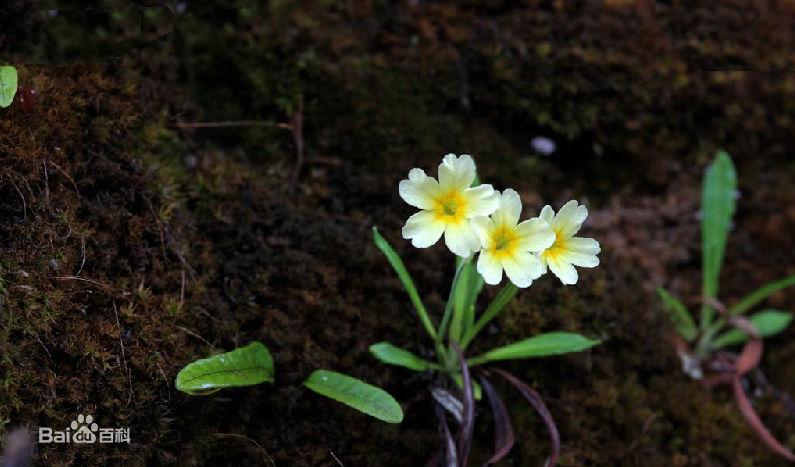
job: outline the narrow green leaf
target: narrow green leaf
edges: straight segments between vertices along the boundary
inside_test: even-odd
[[[473,327],[475,320],[475,307],[477,298],[485,284],[483,278],[477,271],[475,262],[471,259],[462,272],[462,277],[454,292],[454,315],[451,324],[450,335],[453,340],[460,343],[466,333]],[[471,186],[474,187],[480,185],[480,180],[477,173]],[[458,266],[462,260],[460,257],[456,257],[456,265]]]
[[[702,194],[702,241],[703,297],[716,298],[718,293],[720,272],[723,260],[730,223],[735,210],[735,200],[737,188],[737,179],[735,169],[731,159],[725,151],[719,151],[714,161],[708,166],[705,176]],[[705,304],[702,308],[702,326],[707,327],[711,323],[714,313],[713,308]]]
[[[461,272],[461,276],[456,284],[455,288],[452,295],[453,303],[453,316],[450,327],[450,338],[460,343],[464,335],[474,324],[475,308],[476,300],[484,285],[483,277],[476,271],[476,265],[474,261],[469,261]],[[463,260],[458,258],[457,263]]]
[[[464,322],[463,331],[466,332],[474,327],[475,319],[475,311],[478,297],[480,294],[485,284],[483,277],[477,272],[476,263],[473,262],[469,275],[469,288],[464,307]]]
[[[342,403],[371,416],[388,423],[400,423],[403,419],[403,413],[402,409],[395,399],[386,391],[355,378],[329,370],[315,370],[304,383],[307,388],[319,394]]]
[[[683,303],[671,295],[664,288],[657,288],[658,293],[662,299],[665,305],[664,309],[668,312],[670,318],[675,326],[677,331],[682,338],[691,343],[697,337],[698,331],[694,321],[692,317]]]
[[[769,337],[779,333],[785,329],[790,323],[793,317],[792,313],[775,310],[763,310],[751,316],[748,318],[763,338]],[[715,349],[731,345],[743,344],[749,338],[745,333],[737,329],[732,329],[718,336],[712,343],[711,347]]]
[[[404,367],[416,371],[424,371],[435,366],[434,364],[402,348],[395,346],[388,342],[380,342],[370,346],[369,350],[380,361],[387,364]]]
[[[247,346],[225,353],[198,360],[184,367],[177,375],[175,384],[177,389],[192,395],[206,395],[225,388],[253,385],[265,382],[274,382],[274,368],[272,358],[266,347],[261,342],[253,342]]]
[[[562,332],[554,332],[536,336],[502,347],[497,348],[468,360],[471,366],[494,361],[541,357],[576,352],[590,348],[600,343],[600,340],[592,340],[578,334]]]
[[[400,257],[383,236],[378,231],[376,227],[372,227],[374,244],[381,250],[396,273],[408,294],[422,324],[426,331],[432,339],[436,340],[436,330],[418,293],[411,277]]]
[[[739,302],[729,308],[729,312],[731,315],[735,315],[743,313],[764,300],[779,290],[795,285],[795,274],[776,281],[768,283],[746,296]]]
[[[15,67],[11,66],[0,66],[0,107],[4,108],[10,106],[17,91],[18,81],[17,71]]]
[[[480,384],[476,380],[472,379],[473,391],[473,395],[475,400],[480,401],[482,397],[482,389]],[[463,389],[463,379],[460,373],[458,373],[451,376],[456,385],[459,389]]]
[[[462,349],[465,349],[479,332],[492,320],[496,317],[515,296],[519,289],[513,284],[508,282],[500,291],[473,326],[467,330],[461,342]]]

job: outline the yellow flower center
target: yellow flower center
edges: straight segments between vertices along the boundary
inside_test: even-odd
[[[457,191],[450,191],[436,199],[436,207],[434,210],[439,220],[450,223],[457,223],[464,219],[467,205],[466,201],[461,192]]]
[[[494,255],[499,258],[512,257],[515,253],[516,248],[518,244],[518,236],[515,229],[503,225],[494,230],[492,237],[492,246]]]
[[[555,260],[562,254],[567,251],[566,239],[562,235],[559,230],[554,230],[556,237],[554,242],[549,248],[542,252],[541,256],[548,260]]]

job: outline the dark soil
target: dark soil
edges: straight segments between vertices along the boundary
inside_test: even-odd
[[[40,465],[271,465],[336,465],[423,465],[440,443],[428,393],[430,377],[378,364],[367,352],[368,345],[385,339],[424,355],[431,351],[398,280],[371,241],[370,227],[376,224],[405,259],[429,308],[438,316],[452,275],[452,259],[441,246],[419,251],[400,238],[400,227],[412,210],[398,198],[397,183],[415,165],[432,171],[446,152],[473,154],[484,180],[521,191],[527,215],[575,197],[591,209],[585,233],[603,243],[600,268],[582,272],[579,285],[567,288],[547,276],[522,293],[474,347],[473,352],[546,331],[567,330],[602,339],[604,344],[585,354],[504,365],[544,395],[564,439],[561,465],[692,466],[786,465],[765,449],[742,419],[727,389],[709,390],[683,375],[669,339],[672,331],[653,288],[662,285],[688,301],[700,292],[699,190],[703,168],[719,147],[730,151],[739,169],[741,195],[722,277],[721,297],[728,304],[763,283],[795,272],[795,54],[795,7],[784,2],[609,2],[462,2],[457,8],[444,3],[276,2],[266,8],[240,0],[221,7],[189,2],[165,37],[118,55],[79,45],[129,31],[121,26],[62,17],[57,24],[25,7],[10,27],[1,48],[3,58],[20,65],[20,84],[37,92],[36,103],[0,110],[0,297],[0,435],[17,426],[65,427],[79,413],[91,413],[103,427],[130,426],[131,445],[39,446]],[[277,368],[276,383],[192,398],[173,389],[176,371],[194,359],[251,342],[260,339],[272,350]],[[299,384],[316,367],[346,372],[388,389],[401,402],[407,417],[401,425],[385,425],[307,391]],[[510,407],[519,441],[504,465],[540,465],[550,449],[540,418],[509,387],[498,384]],[[774,387],[795,395],[795,326],[767,343],[762,369]],[[795,448],[795,414],[766,391],[756,391],[752,400],[773,431],[787,445]],[[481,463],[491,450],[490,414],[479,412],[473,458]],[[292,133],[278,126],[303,108],[305,161],[298,166]],[[174,122],[258,120],[266,126],[182,130]],[[539,134],[556,140],[559,151],[547,157],[534,154],[528,142]],[[768,299],[769,307],[795,310],[795,292],[790,290]],[[487,287],[482,304],[496,293]]]

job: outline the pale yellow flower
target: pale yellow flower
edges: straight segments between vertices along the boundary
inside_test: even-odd
[[[415,247],[425,248],[435,244],[444,233],[446,246],[455,254],[462,257],[467,257],[480,249],[480,242],[470,224],[471,219],[477,216],[488,216],[497,209],[498,195],[490,185],[484,184],[471,188],[476,172],[475,163],[469,155],[462,155],[458,157],[453,154],[447,154],[440,165],[438,171],[439,180],[427,176],[423,170],[416,168],[409,171],[409,178],[400,182],[399,187],[400,196],[409,204],[422,210],[408,219],[402,231],[403,237],[410,240]]]
[[[534,253],[540,252],[552,245],[555,240],[555,235],[546,221],[536,218],[519,223],[522,207],[520,198],[516,190],[506,189],[501,195],[498,209],[490,217],[480,217],[473,219],[472,224],[482,244],[482,248],[477,263],[477,270],[488,284],[495,285],[501,281],[503,269],[510,281],[520,288],[527,287],[544,272],[544,266]]]
[[[601,250],[599,243],[595,240],[590,238],[582,238],[574,236],[580,229],[588,214],[587,208],[583,205],[579,205],[575,199],[566,203],[556,214],[551,206],[547,205],[541,210],[540,218],[548,222],[555,235],[555,242],[547,249],[538,255],[544,266],[545,271],[547,266],[560,279],[563,284],[577,284],[578,274],[574,266],[592,268],[600,264],[597,255]]]

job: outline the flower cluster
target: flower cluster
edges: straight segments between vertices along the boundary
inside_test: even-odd
[[[476,176],[475,163],[469,155],[447,154],[438,168],[438,181],[418,168],[410,170],[408,179],[400,181],[399,192],[404,201],[420,210],[408,219],[402,231],[403,237],[410,240],[415,247],[425,248],[436,244],[443,235],[446,246],[456,255],[467,258],[478,252],[477,269],[486,283],[494,285],[500,283],[504,271],[510,281],[520,288],[527,287],[549,269],[565,284],[576,284],[578,276],[575,266],[592,268],[598,265],[599,244],[595,239],[575,237],[588,215],[587,208],[574,200],[568,202],[556,213],[549,204],[543,208],[539,216],[520,222],[522,207],[519,195],[514,189],[506,189],[501,193],[488,184],[472,186]]]

